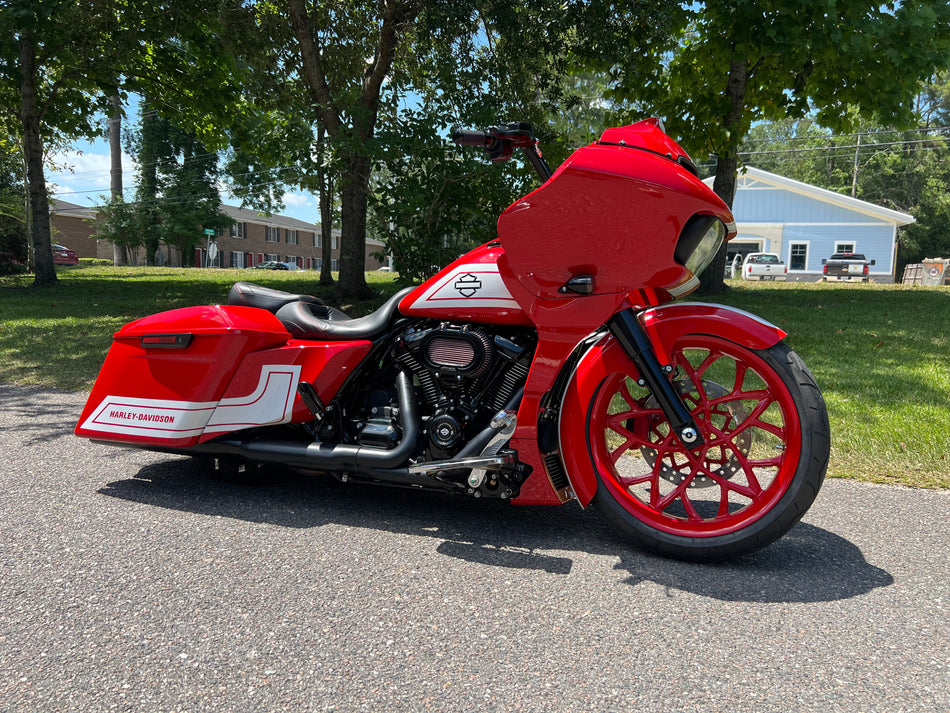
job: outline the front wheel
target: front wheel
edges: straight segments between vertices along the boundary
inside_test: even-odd
[[[671,351],[674,374],[673,383],[702,432],[706,443],[690,451],[676,437],[654,397],[637,382],[635,368],[606,377],[592,400],[588,417],[588,446],[599,483],[593,504],[611,523],[645,549],[667,556],[704,562],[729,559],[765,546],[784,535],[809,509],[823,481],[830,451],[830,430],[824,402],[815,381],[799,357],[782,342],[764,350],[754,350],[710,335],[686,335],[678,340]]]

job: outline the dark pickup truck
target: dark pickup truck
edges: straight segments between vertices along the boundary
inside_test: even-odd
[[[834,253],[831,258],[822,260],[823,270],[823,280],[830,281],[869,282],[869,267],[875,264],[875,260],[868,260],[864,254],[854,253]]]

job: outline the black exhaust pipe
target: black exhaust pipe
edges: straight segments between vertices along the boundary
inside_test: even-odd
[[[218,440],[206,443],[202,450],[209,454],[240,456],[255,461],[281,464],[289,467],[319,471],[360,473],[371,472],[376,469],[390,469],[405,465],[415,451],[420,431],[417,411],[411,383],[406,373],[398,372],[396,379],[396,391],[403,436],[399,444],[390,450],[350,444],[333,444],[316,442],[307,444],[291,441],[261,440]]]
[[[418,415],[410,378],[404,372],[398,372],[396,380],[396,391],[403,436],[396,448],[385,449],[349,444],[334,444],[315,442],[305,444],[298,441],[258,440],[220,440],[210,441],[198,447],[204,454],[239,457],[253,461],[277,464],[300,470],[350,475],[355,481],[373,481],[386,484],[455,492],[466,488],[463,484],[447,477],[447,471],[426,475],[410,473],[406,462],[415,453],[420,431]],[[469,442],[452,460],[479,455],[497,430],[487,427]],[[523,395],[523,387],[513,395],[505,406],[505,410],[516,410]],[[188,453],[195,456],[195,449],[189,449]]]

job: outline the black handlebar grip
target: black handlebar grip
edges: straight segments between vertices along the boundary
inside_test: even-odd
[[[461,129],[455,129],[452,135],[452,139],[456,144],[464,146],[477,146],[484,147],[489,141],[491,137],[487,132],[475,130]]]

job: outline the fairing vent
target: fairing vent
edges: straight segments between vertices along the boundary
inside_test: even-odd
[[[550,476],[552,484],[556,490],[561,490],[570,486],[567,475],[563,468],[559,454],[556,451],[543,455],[544,464]]]

